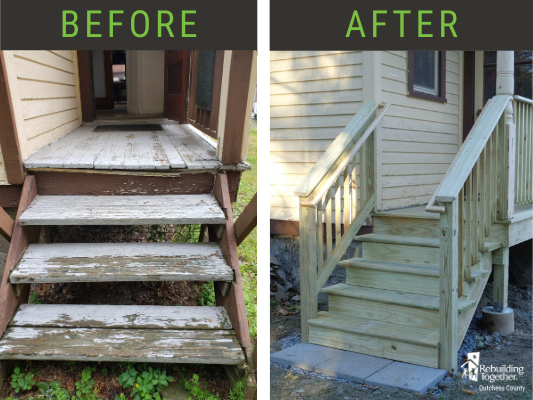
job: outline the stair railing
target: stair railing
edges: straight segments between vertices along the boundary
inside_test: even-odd
[[[533,100],[514,95],[514,108],[516,128],[516,149],[515,184],[515,205],[521,205],[533,202],[533,191],[531,185],[533,179],[532,174],[533,165],[532,161],[533,151]]]
[[[300,255],[300,278],[302,341],[309,342],[308,320],[316,317],[318,312],[317,294],[329,277],[375,205],[376,139],[375,129],[389,108],[390,104],[367,102],[361,108],[299,184],[294,193],[299,197]],[[357,186],[359,173],[359,191]]]
[[[507,109],[513,97],[505,95],[497,95],[487,103],[425,210],[440,213],[440,332],[439,367],[447,369],[451,372],[456,369],[457,357],[458,327],[457,323],[458,309],[458,300],[463,294],[463,283],[470,278],[472,269],[480,262],[479,256],[485,245],[485,238],[490,235],[491,226],[494,222],[509,219],[512,215],[514,204],[513,194],[514,184],[514,164],[514,125],[512,119],[512,110]]]

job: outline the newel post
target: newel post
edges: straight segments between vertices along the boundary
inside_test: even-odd
[[[455,372],[457,368],[458,312],[459,242],[459,222],[458,201],[457,199],[452,202],[444,203],[446,210],[441,216],[440,221],[440,236],[441,248],[439,264],[440,266],[440,305],[439,309],[440,327],[439,368],[446,369],[451,373]]]
[[[515,167],[516,145],[516,126],[514,122],[514,118],[513,101],[509,101],[505,113],[505,137],[504,147],[506,151],[503,160],[502,170],[503,184],[500,192],[499,199],[501,202],[498,208],[500,212],[499,219],[512,219],[514,215],[515,191]],[[496,94],[513,96],[514,92],[514,51],[497,51],[497,65]]]
[[[300,206],[299,211],[300,255],[300,287],[301,303],[301,337],[302,342],[309,342],[309,331],[308,320],[317,317],[318,312],[317,291],[317,242],[316,221],[317,215],[315,207],[306,207]],[[307,198],[300,198],[300,202],[310,200]]]

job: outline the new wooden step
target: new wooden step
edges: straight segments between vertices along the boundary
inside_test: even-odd
[[[47,305],[24,305],[19,308],[0,341],[0,359],[25,359],[48,360],[138,362],[191,363],[214,364],[242,364],[244,360],[243,352],[229,324],[227,314],[223,308],[196,307],[131,306]]]
[[[430,213],[425,211],[426,205],[421,206],[407,207],[393,210],[376,212],[371,215],[376,216],[385,217],[404,218],[432,219],[440,220],[439,214],[434,213]]]
[[[130,225],[153,224],[224,224],[226,219],[215,198],[212,194],[192,194],[190,195],[159,195],[119,196],[44,196],[38,195],[33,201],[27,210],[22,213],[19,220],[21,225]]]
[[[345,260],[339,262],[338,265],[355,270],[362,269],[366,269],[388,273],[396,273],[410,275],[424,276],[438,278],[440,274],[439,267],[433,266],[426,266],[398,263],[387,262],[375,260],[369,260],[362,258],[354,258]],[[484,278],[490,274],[490,271],[478,270],[471,270],[471,277],[468,281],[475,281]]]
[[[377,234],[373,233],[354,237],[354,240],[357,241],[375,243],[393,244],[402,245],[423,247],[440,248],[440,239],[438,238],[413,237],[409,236],[402,236],[386,234]]]
[[[58,244],[30,244],[11,274],[10,279],[11,284],[26,283],[136,281],[231,281],[235,278],[233,271],[224,258],[217,243],[84,243],[80,244],[60,243]]]
[[[432,367],[438,367],[438,355],[439,333],[438,329],[432,329],[406,326],[363,318],[357,318],[325,312],[319,312],[318,317],[313,319],[309,320],[309,339],[310,343],[347,350],[380,357]]]
[[[439,296],[422,295],[391,290],[386,290],[346,284],[338,284],[323,288],[320,292],[333,296],[343,296],[352,298],[404,306],[433,310],[439,310]],[[460,298],[458,302],[458,308],[459,314],[464,313],[476,305],[474,301]]]

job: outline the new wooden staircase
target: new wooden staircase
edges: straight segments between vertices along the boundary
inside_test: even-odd
[[[489,277],[494,268],[494,311],[500,312],[507,307],[508,247],[531,238],[532,196],[528,181],[532,165],[531,147],[533,131],[533,101],[517,96],[497,95],[488,102],[440,184],[427,205],[388,211],[378,210],[380,178],[377,171],[380,122],[389,109],[389,104],[371,102],[365,103],[310,171],[294,192],[299,198],[302,341],[432,367],[444,368],[451,372],[457,370],[457,353]],[[323,288],[337,264],[346,267],[346,283]],[[362,257],[340,261],[353,239],[362,243]],[[320,292],[329,295],[328,312],[317,312],[317,296]],[[374,233],[356,236],[362,225],[371,220]],[[517,115],[512,115],[513,105]]]
[[[46,360],[145,362],[221,364],[229,368],[231,376],[242,378],[251,359],[251,346],[245,309],[227,176],[223,173],[216,173],[212,193],[191,194],[133,195],[98,196],[90,195],[39,194],[37,178],[31,174],[26,177],[18,212],[14,225],[5,273],[0,292],[0,333],[0,359],[9,360],[33,359]],[[113,305],[83,305],[27,304],[30,283],[91,282],[118,282],[123,281],[215,281],[216,307],[192,307]],[[46,225],[138,225],[143,224],[202,224],[203,237],[200,243],[125,243],[37,244],[40,228]]]

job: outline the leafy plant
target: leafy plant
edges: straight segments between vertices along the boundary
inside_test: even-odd
[[[107,367],[103,367],[101,371],[101,373],[105,376],[103,377],[107,377],[109,373],[108,369]]]
[[[242,382],[237,382],[233,389],[230,390],[228,398],[230,400],[244,400],[244,386]]]
[[[126,400],[126,396],[122,393],[119,395],[115,396],[115,399],[113,400]]]
[[[21,390],[29,390],[35,385],[35,381],[33,381],[34,373],[31,372],[25,375],[21,372],[19,367],[16,367],[11,377],[12,381],[11,380],[11,385],[15,390],[16,394]]]
[[[42,301],[40,297],[36,291],[32,292],[30,297],[29,302],[31,304],[42,304]]]
[[[199,382],[199,376],[196,374],[194,374],[190,381],[185,379],[182,382],[185,388],[191,395],[187,400],[220,400],[219,394],[213,394],[206,390],[202,389]]]
[[[201,225],[175,225],[175,231],[173,235],[173,242],[198,242],[200,234]]]
[[[127,366],[126,364],[126,369],[118,378],[118,380],[119,384],[125,388],[128,388],[133,386],[138,373],[132,364],[128,364]]]
[[[60,381],[54,381],[49,384],[45,382],[41,382],[37,383],[37,387],[42,394],[37,397],[40,398],[55,400],[69,400],[70,396],[67,390],[60,387]]]
[[[159,393],[159,387],[164,386],[168,386],[168,382],[171,382],[175,379],[171,376],[167,376],[165,370],[162,371],[149,367],[147,371],[142,372],[142,374],[137,377],[136,382],[133,388],[131,395],[135,400],[139,400],[143,399],[150,400],[161,400],[161,397]]]
[[[198,299],[198,304],[201,306],[215,306],[215,299],[214,284],[210,282],[209,283],[205,283],[204,285],[197,287]]]
[[[76,397],[81,399],[90,398],[93,393],[93,388],[95,382],[92,378],[92,372],[96,372],[96,367],[90,367],[88,366],[82,371],[81,380],[75,383],[77,389],[76,392]]]

